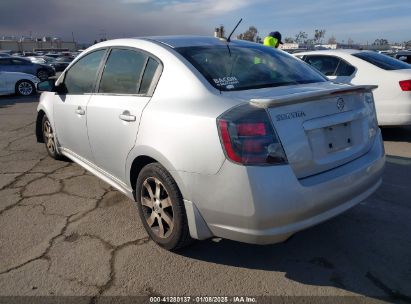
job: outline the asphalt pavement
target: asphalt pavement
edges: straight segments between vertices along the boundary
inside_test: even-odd
[[[353,300],[372,302],[382,300],[390,302],[411,303],[411,127],[383,129],[387,160],[383,184],[375,194],[347,212],[331,220],[297,234],[284,243],[266,246],[249,245],[226,240],[197,242],[182,252],[172,253],[159,248],[148,238],[137,213],[135,203],[74,163],[67,161],[56,161],[48,157],[44,145],[36,142],[34,132],[38,97],[11,97],[0,97],[0,300],[5,296],[123,296],[127,295],[166,296],[287,296],[332,297],[353,296]],[[103,298],[84,298],[97,302]]]

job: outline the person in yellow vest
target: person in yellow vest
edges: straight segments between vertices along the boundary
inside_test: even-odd
[[[274,48],[278,48],[280,44],[284,44],[283,43],[281,40],[282,37],[281,36],[280,32],[276,31],[275,32],[271,32],[268,36],[264,38],[264,42],[262,43],[266,46],[272,47]]]
[[[277,31],[273,32],[272,32],[267,36],[265,37],[263,43],[264,45],[269,47],[278,48],[280,44],[284,44],[283,43],[281,40],[281,34]],[[254,64],[258,64],[262,63],[262,59],[261,58],[256,56],[255,58],[254,56]]]

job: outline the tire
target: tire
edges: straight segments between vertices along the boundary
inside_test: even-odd
[[[34,83],[28,80],[21,80],[16,83],[15,90],[16,94],[22,96],[29,96],[35,94],[36,90]]]
[[[47,151],[50,157],[57,160],[61,160],[63,158],[62,155],[57,152],[56,143],[53,129],[52,128],[51,124],[47,116],[45,115],[44,114],[42,121],[42,128],[43,138],[46,148]]]
[[[151,163],[144,167],[141,171],[137,179],[136,186],[136,198],[139,214],[145,228],[151,239],[160,246],[167,250],[174,251],[187,246],[192,242],[192,238],[190,237],[186,214],[182,195],[176,183],[172,177],[164,167],[157,163]]]
[[[41,69],[37,71],[37,75],[36,76],[42,81],[47,80],[49,78],[49,74],[48,74],[47,70]]]

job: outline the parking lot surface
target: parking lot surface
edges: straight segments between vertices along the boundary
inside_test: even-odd
[[[367,301],[411,302],[411,127],[383,129],[387,160],[383,184],[376,193],[349,211],[329,221],[299,233],[285,243],[267,246],[249,245],[226,240],[198,242],[180,253],[167,252],[150,241],[140,221],[134,202],[87,172],[76,164],[68,161],[56,161],[48,157],[44,145],[36,142],[34,133],[36,109],[38,98],[0,97],[0,296],[33,295],[82,295],[86,296],[109,295],[171,295],[280,296],[355,296]]]

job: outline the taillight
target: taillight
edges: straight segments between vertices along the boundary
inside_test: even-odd
[[[217,118],[217,124],[219,129],[221,142],[227,157],[234,162],[246,165],[260,165],[281,164],[286,163],[286,156],[279,140],[274,130],[267,112],[263,109],[246,104],[238,107],[236,107]]]
[[[399,84],[403,92],[404,91],[411,91],[411,80],[402,80],[404,81],[399,81]]]
[[[377,134],[378,130],[378,123],[376,113],[374,100],[372,92],[366,92],[364,95],[365,108],[368,110],[368,115],[369,133],[369,137],[370,139],[374,137]]]

